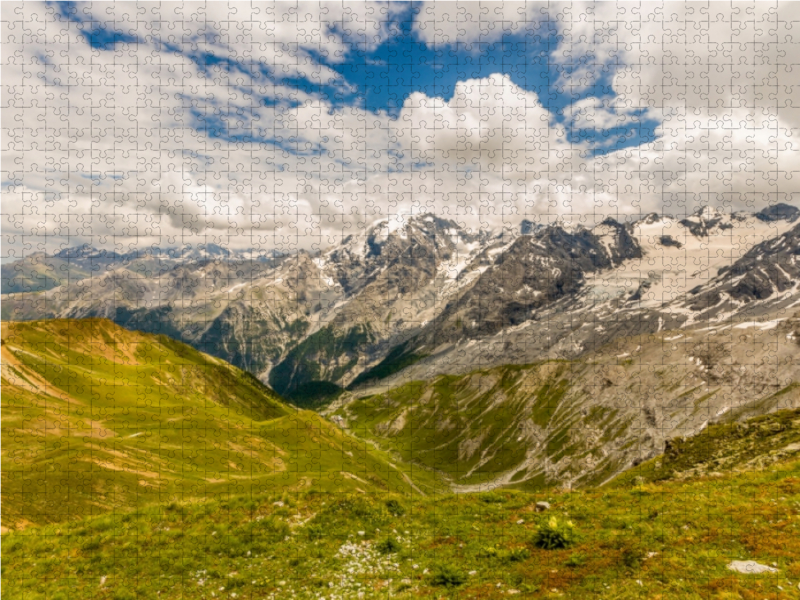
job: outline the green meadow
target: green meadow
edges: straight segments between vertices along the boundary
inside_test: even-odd
[[[401,438],[392,454],[343,430],[316,413],[291,407],[249,374],[165,337],[126,331],[104,320],[3,323],[2,458],[2,588],[4,597],[29,600],[166,598],[195,599],[226,598],[278,599],[417,598],[791,599],[800,595],[800,411],[782,411],[747,421],[714,424],[694,438],[671,440],[664,455],[646,461],[603,486],[578,490],[549,489],[530,492],[506,489],[460,495],[446,491],[446,475],[433,468],[442,459],[430,446],[430,459],[417,464],[409,460],[413,439]],[[756,561],[772,570],[759,574],[734,572],[727,567],[734,560]],[[384,416],[369,411],[366,401],[353,405],[366,424]],[[437,393],[448,399],[447,378],[437,380]],[[386,410],[395,411],[404,391],[401,387]]]

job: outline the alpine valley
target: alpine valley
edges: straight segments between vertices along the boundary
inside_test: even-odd
[[[53,255],[35,253],[2,267],[3,320],[107,318],[125,328],[170,336],[249,372],[298,407],[314,409],[396,457],[433,471],[457,491],[507,486],[526,488],[598,485],[628,467],[661,452],[670,437],[695,434],[717,420],[736,420],[800,404],[800,209],[780,203],[756,213],[720,211],[707,206],[682,219],[652,213],[623,223],[608,217],[591,227],[557,220],[548,224],[527,220],[501,231],[471,231],[433,213],[378,221],[324,251],[232,250],[213,245],[136,249],[123,254],[86,247],[67,248]]]

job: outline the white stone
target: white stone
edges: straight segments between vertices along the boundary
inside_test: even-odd
[[[728,569],[741,573],[750,574],[758,574],[768,572],[777,572],[778,570],[772,567],[760,564],[754,561],[750,560],[748,561],[733,561],[728,565]]]

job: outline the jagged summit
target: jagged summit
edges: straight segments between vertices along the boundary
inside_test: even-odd
[[[646,225],[651,225],[660,222],[666,218],[665,216],[655,212],[652,212],[645,215],[632,223],[635,225],[641,224]]]
[[[61,250],[53,256],[64,259],[87,259],[91,258],[118,259],[122,257],[118,253],[104,249],[98,249],[87,244],[66,248]]]
[[[800,209],[794,206],[783,203],[777,203],[779,204],[772,205],[756,213],[755,216],[759,220],[767,222],[771,222],[783,220],[793,222],[800,217]]]

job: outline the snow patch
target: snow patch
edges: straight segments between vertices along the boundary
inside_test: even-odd
[[[245,283],[240,283],[233,286],[224,292],[227,293],[231,293],[238,289],[242,288],[246,285],[246,281]]]
[[[741,323],[734,326],[735,329],[739,329],[756,328],[762,331],[770,330],[775,328],[781,322],[786,319],[775,319],[775,320],[759,322],[754,321]]]

